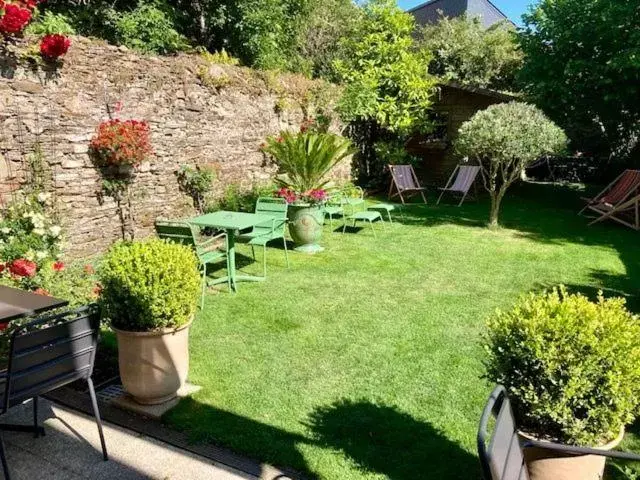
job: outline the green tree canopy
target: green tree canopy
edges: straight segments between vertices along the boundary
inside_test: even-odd
[[[536,107],[525,103],[513,102],[493,105],[484,110],[478,112],[468,121],[461,126],[455,145],[457,152],[472,162],[481,166],[481,172],[484,185],[492,200],[489,225],[493,227],[498,225],[498,219],[501,203],[510,185],[520,178],[525,169],[535,161],[544,156],[562,153],[566,147],[567,139],[565,133]]]
[[[427,72],[430,56],[425,50],[417,51],[413,48],[412,34],[415,27],[413,17],[400,9],[393,0],[372,0],[363,6],[362,17],[352,36],[344,38],[341,44],[343,55],[335,64],[340,79],[345,85],[345,90],[339,106],[343,119],[348,122],[357,121],[372,121],[392,132],[403,133],[421,129],[425,126],[436,80]]]
[[[450,18],[442,16],[438,23],[424,26],[418,31],[418,47],[433,53],[433,58],[429,66],[429,72],[445,80],[500,90],[515,91],[515,76],[522,63],[522,53],[518,44],[515,30],[508,22],[498,23],[486,30],[479,18],[470,18],[466,17]]]
[[[577,149],[598,155],[625,156],[634,148],[640,135],[640,17],[640,8],[636,0],[542,0],[536,9],[524,17],[525,27],[520,36],[526,59],[521,76],[524,88],[534,102],[567,131]]]

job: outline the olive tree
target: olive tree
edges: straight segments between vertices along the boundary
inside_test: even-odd
[[[562,153],[566,149],[567,137],[563,131],[534,106],[524,103],[512,102],[510,103],[493,105],[485,110],[478,112],[468,121],[461,126],[455,146],[457,152],[471,161],[479,164],[484,185],[491,197],[490,227],[497,227],[501,203],[508,189],[523,173],[526,168],[541,157]]]

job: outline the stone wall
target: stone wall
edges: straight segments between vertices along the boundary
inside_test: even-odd
[[[316,105],[330,103],[336,96],[335,87],[288,74],[278,75],[271,72],[259,72],[240,67],[210,64],[200,55],[180,55],[173,57],[142,56],[124,49],[76,37],[63,65],[57,69],[29,68],[29,61],[19,58],[0,58],[3,76],[0,80],[0,182],[4,198],[26,180],[29,171],[25,166],[39,144],[47,167],[51,174],[51,187],[60,209],[69,241],[68,252],[74,256],[97,254],[123,235],[116,202],[108,197],[100,199],[101,179],[88,154],[88,146],[98,124],[111,114],[123,119],[146,119],[151,126],[154,157],[140,166],[131,190],[135,238],[150,235],[156,217],[178,218],[194,214],[190,198],[179,191],[175,172],[181,164],[214,164],[219,174],[214,188],[219,195],[229,183],[237,183],[246,188],[269,181],[276,170],[258,150],[266,136],[287,128],[298,128],[305,114],[312,114]],[[337,168],[336,176],[346,178],[349,174],[349,164]],[[117,103],[123,108],[114,114]]]

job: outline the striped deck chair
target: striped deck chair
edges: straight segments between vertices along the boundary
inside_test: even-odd
[[[475,189],[475,181],[480,170],[480,166],[458,165],[454,170],[445,187],[440,189],[442,193],[438,199],[437,204],[439,204],[444,194],[448,192],[459,195],[462,197],[458,205],[460,207],[468,195],[472,185]],[[477,198],[477,191],[473,194],[473,198]]]
[[[399,196],[403,204],[405,204],[405,199],[403,195],[413,195],[420,194],[425,204],[428,203],[424,193],[427,190],[421,186],[416,175],[415,171],[411,165],[388,165],[392,177],[389,192],[389,199]]]
[[[588,225],[594,224],[606,220],[612,220],[634,229],[635,230],[640,230],[640,170],[626,170],[599,194],[593,198],[583,198],[588,204],[578,213],[581,214],[587,210],[594,212],[599,216]]]

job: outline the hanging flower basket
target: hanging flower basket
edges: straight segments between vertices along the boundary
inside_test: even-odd
[[[147,121],[112,119],[101,123],[90,145],[91,154],[100,166],[115,167],[136,167],[153,152],[150,140],[150,129]]]

